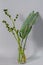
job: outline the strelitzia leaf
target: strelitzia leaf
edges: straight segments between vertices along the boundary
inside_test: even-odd
[[[32,29],[32,25],[35,23],[37,18],[38,18],[39,14],[38,12],[34,13],[34,11],[31,13],[30,14],[24,22],[22,26],[21,25],[20,33],[20,37],[24,39],[28,34],[31,30]]]
[[[35,24],[37,17],[38,19],[39,14],[40,13],[36,12],[34,17],[32,21],[30,22],[29,27],[30,27]]]
[[[19,30],[23,32],[25,29],[26,25],[30,25],[29,24],[31,20],[34,16],[34,11],[31,11],[33,12],[29,14],[29,15],[23,23],[24,24],[20,27],[22,28]]]

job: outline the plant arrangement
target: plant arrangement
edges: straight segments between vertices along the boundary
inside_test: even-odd
[[[11,32],[13,34],[18,44],[18,63],[25,63],[26,62],[26,58],[25,51],[26,43],[28,36],[28,35],[30,32],[32,28],[32,27],[35,23],[39,15],[39,12],[36,12],[32,11],[23,23],[19,31],[18,29],[17,29],[15,25],[15,21],[17,20],[19,15],[17,14],[15,18],[13,19],[11,15],[9,14],[8,9],[4,9],[3,12],[4,10],[5,15],[9,17],[9,19],[12,21],[12,25],[14,26],[10,26],[5,19],[4,21],[3,19],[2,24],[3,22],[6,26],[6,27],[10,33]],[[24,41],[24,42],[23,43],[23,41]]]

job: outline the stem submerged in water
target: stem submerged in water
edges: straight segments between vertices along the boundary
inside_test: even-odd
[[[18,50],[19,51],[18,62],[21,63],[21,64],[26,62],[26,57],[24,52],[21,46]]]

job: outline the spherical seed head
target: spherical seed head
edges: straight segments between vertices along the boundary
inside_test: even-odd
[[[20,16],[18,14],[15,16]]]
[[[18,17],[18,13],[16,16],[16,20]]]
[[[16,19],[13,20],[16,21]]]
[[[4,9],[4,11],[8,11],[8,9]]]
[[[6,27],[9,27],[9,24],[6,23]]]
[[[13,30],[13,28],[10,29]]]
[[[6,23],[6,21],[4,20],[1,22]]]
[[[7,12],[5,11],[6,16],[7,14]]]
[[[16,15],[16,20],[18,18]]]
[[[10,17],[11,17],[11,15],[7,15]]]

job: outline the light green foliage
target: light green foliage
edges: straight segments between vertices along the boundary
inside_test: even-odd
[[[23,39],[28,35],[31,30],[33,25],[36,21],[37,17],[38,19],[39,13],[37,11],[35,14],[33,10],[32,14],[31,12],[25,21],[24,21],[23,25],[22,25],[19,33],[20,33],[21,38],[23,38]]]

